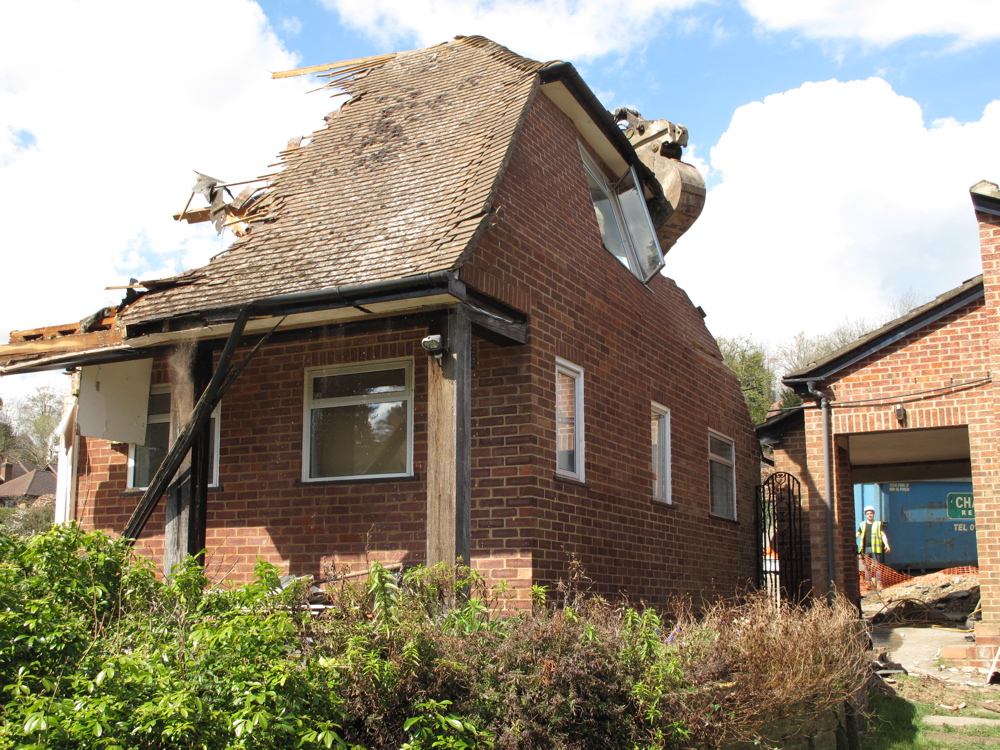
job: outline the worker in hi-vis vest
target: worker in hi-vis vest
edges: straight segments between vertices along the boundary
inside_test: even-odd
[[[857,532],[858,546],[858,552],[862,559],[861,567],[865,573],[865,580],[870,582],[870,573],[869,566],[864,564],[863,558],[866,557],[880,564],[875,566],[876,580],[881,584],[881,564],[884,564],[884,555],[890,551],[890,545],[882,521],[875,521],[875,508],[869,505],[864,508],[865,521],[861,523]]]

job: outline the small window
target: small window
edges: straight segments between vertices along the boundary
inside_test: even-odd
[[[716,433],[709,433],[710,488],[711,494],[711,513],[736,520],[734,451],[734,445],[732,440]]]
[[[556,359],[556,466],[558,474],[584,482],[584,441],[583,398],[584,370],[564,360]]]
[[[129,488],[146,489],[167,454],[172,443],[170,432],[170,420],[171,398],[170,386],[155,386],[151,389],[148,401],[145,445],[131,445],[129,451],[128,480]],[[209,465],[209,486],[219,486],[219,441],[218,418],[221,405],[217,405],[210,418]]]
[[[595,213],[605,247],[640,280],[647,282],[663,267],[664,261],[642,192],[641,184],[633,167],[615,184],[609,183],[603,171],[581,145],[580,149],[595,209]]]
[[[307,370],[305,388],[304,450],[303,480],[338,479],[365,479],[411,475],[413,431],[412,359],[365,365]]]
[[[651,411],[651,438],[653,482],[652,493],[654,498],[668,504],[672,503],[671,490],[671,450],[670,413],[667,408],[653,401]]]

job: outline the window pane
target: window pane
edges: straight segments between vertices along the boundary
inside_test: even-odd
[[[729,442],[714,437],[710,437],[710,452],[714,455],[732,461],[733,457],[733,446]]]
[[[218,485],[218,466],[216,454],[216,444],[218,437],[218,420],[213,414],[210,418],[209,431],[209,445],[208,449],[209,471],[209,481],[210,485]]]
[[[728,517],[735,517],[735,509],[732,467],[715,461],[710,461],[711,473],[711,511],[716,514]]]
[[[619,184],[617,191],[620,205],[644,279],[648,279],[664,265],[662,255],[656,239],[654,231],[647,213],[643,197],[637,188],[632,174],[630,172]]]
[[[575,379],[565,373],[557,372],[556,427],[557,457],[557,469],[568,472],[577,473],[576,445],[577,441],[576,424],[576,404]]]
[[[661,478],[663,475],[664,463],[662,434],[663,415],[654,412],[651,417],[652,470],[654,475],[653,482],[653,493],[655,497],[663,498],[663,488]]]
[[[313,399],[320,399],[359,396],[399,392],[406,392],[406,374],[405,369],[393,369],[369,371],[314,377],[313,382]]]
[[[146,435],[146,442],[144,446],[134,445],[134,467],[133,486],[143,488],[148,487],[149,483],[165,457],[169,448],[169,423],[152,423],[147,426]]]
[[[587,176],[590,187],[597,220],[605,247],[625,266],[630,267],[625,247],[614,211],[611,198],[602,185],[598,184],[588,171]]]
[[[169,392],[165,393],[160,393],[150,394],[148,401],[148,415],[169,415],[170,411],[171,394]]]
[[[404,474],[407,468],[407,437],[408,431],[406,402],[387,402],[375,404],[362,404],[314,409],[312,413],[311,432],[310,477],[343,477],[373,475]]]

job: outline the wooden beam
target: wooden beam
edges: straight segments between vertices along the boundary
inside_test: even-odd
[[[191,210],[187,210],[173,214],[174,221],[178,221],[182,220],[186,221],[190,224],[202,223],[210,220],[210,207],[204,207]]]
[[[365,69],[392,60],[397,54],[392,53],[361,58],[282,71],[272,73],[272,79],[279,79],[304,75],[322,73],[328,71],[342,69]]]
[[[10,357],[34,354],[52,354],[64,352],[72,352],[111,346],[122,343],[122,333],[116,329],[95,331],[87,333],[74,333],[66,335],[55,335],[47,337],[23,341],[0,346],[0,360]]]
[[[473,325],[475,333],[501,346],[513,346],[527,344],[528,332],[527,323],[495,313],[469,303],[458,306],[459,314],[469,319]]]
[[[189,453],[180,465],[177,479],[167,488],[165,505],[166,521],[164,540],[164,571],[167,575],[189,555],[199,555],[205,547],[205,535],[207,488],[209,477],[209,462],[210,420],[206,420],[195,436]],[[203,392],[211,376],[211,352],[203,345],[199,344],[188,368],[184,362],[172,363],[172,374],[176,378],[171,391],[171,438],[176,440],[189,422],[195,403],[195,395]],[[184,357],[175,351],[174,357]]]
[[[471,383],[472,341],[470,319],[452,310],[443,320],[442,337],[448,351],[439,359],[431,356],[428,365],[427,552],[427,564],[432,566],[438,563],[452,565],[459,561],[467,565],[471,563]]]
[[[80,333],[81,321],[24,330],[12,331],[9,339],[12,344],[26,342],[34,342],[72,335],[85,335]],[[90,323],[91,332],[98,332],[104,329],[113,329],[115,322],[115,313],[118,307],[112,308],[112,314]]]

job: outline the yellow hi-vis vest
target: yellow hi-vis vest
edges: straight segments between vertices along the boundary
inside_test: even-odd
[[[873,553],[884,553],[884,548],[882,534],[882,521],[873,521],[870,533],[871,534],[870,545]],[[860,523],[859,530],[861,534],[858,540],[859,553],[863,553],[864,537],[865,526],[867,521]]]

